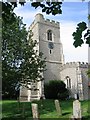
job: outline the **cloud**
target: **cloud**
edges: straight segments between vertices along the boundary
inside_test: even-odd
[[[24,8],[28,8],[26,6],[22,7],[23,6],[18,6],[20,7],[15,8],[14,12],[19,16],[23,17],[23,23],[26,24],[27,29],[28,28],[35,18],[35,16],[37,13],[41,13],[41,10],[39,9],[35,10],[31,9],[28,9],[32,7],[28,6],[30,7],[27,9]],[[29,4],[30,4],[30,3],[29,2]]]

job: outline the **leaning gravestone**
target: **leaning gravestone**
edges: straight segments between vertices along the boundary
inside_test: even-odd
[[[39,114],[38,109],[38,105],[34,103],[32,103],[32,110],[33,120],[39,120]]]
[[[76,120],[81,120],[82,116],[81,113],[81,102],[80,104],[79,100],[75,100],[73,103],[73,118]]]
[[[59,103],[59,100],[55,100],[55,104],[56,110],[59,116],[63,115],[62,114],[61,107]]]

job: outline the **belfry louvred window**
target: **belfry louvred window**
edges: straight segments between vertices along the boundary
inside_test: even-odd
[[[47,40],[52,41],[52,31],[50,30],[48,30],[47,35]]]

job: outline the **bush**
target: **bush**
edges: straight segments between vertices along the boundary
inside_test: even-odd
[[[63,99],[63,100],[69,97],[69,93],[67,89],[66,90],[66,86],[64,82],[60,80],[52,80],[50,81],[48,82],[50,83],[45,83],[44,88],[44,92],[46,100],[47,99]]]

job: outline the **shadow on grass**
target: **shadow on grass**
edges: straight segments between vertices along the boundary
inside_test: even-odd
[[[4,118],[1,120],[34,120],[31,118]],[[38,120],[69,120],[69,118],[41,118]],[[34,119],[37,120],[39,119]],[[88,120],[89,120],[89,119],[88,118]]]
[[[70,112],[64,112],[66,113],[62,113],[62,116],[72,113]]]
[[[7,118],[2,118],[2,120],[25,120],[25,118],[21,118],[17,117],[19,118],[15,117],[9,117]]]
[[[83,115],[82,120],[90,120],[90,115],[86,116],[84,116]]]
[[[34,120],[32,118],[28,117],[5,117],[0,120]]]

